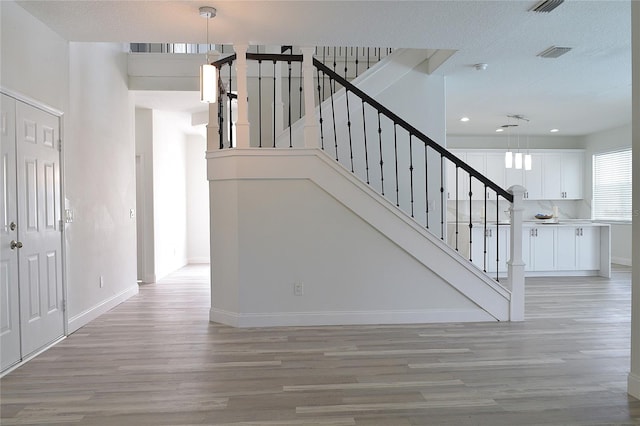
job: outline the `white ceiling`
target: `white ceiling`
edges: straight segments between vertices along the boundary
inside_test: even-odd
[[[545,134],[552,128],[559,128],[562,135],[584,135],[631,122],[631,1],[589,1],[567,0],[551,13],[527,12],[538,0],[504,1],[365,1],[303,1],[235,0],[161,1],[147,0],[131,1],[103,0],[85,1],[29,0],[18,3],[69,41],[116,42],[206,42],[206,21],[198,15],[198,7],[205,5],[217,7],[218,15],[210,24],[210,41],[218,44],[245,41],[255,44],[331,45],[401,47],[458,50],[436,73],[447,76],[447,133],[488,135],[505,122],[508,114],[521,114],[530,119],[530,133]],[[557,59],[540,59],[535,55],[553,45],[571,47],[572,51]],[[476,71],[472,65],[481,62],[489,64],[486,71]],[[463,115],[471,118],[466,124],[458,121]]]

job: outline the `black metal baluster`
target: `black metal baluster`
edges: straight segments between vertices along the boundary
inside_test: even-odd
[[[371,68],[370,67],[370,49],[371,48],[367,47],[367,69]]]
[[[338,154],[338,144],[337,139],[336,122],[335,115],[334,94],[334,90],[335,82],[331,77],[330,82],[330,89],[331,93],[330,94],[332,111],[333,127],[334,137],[335,149],[336,161],[339,161]]]
[[[399,190],[398,167],[398,162],[397,139],[397,126],[395,122],[394,125],[394,150],[395,172],[395,176],[396,204],[398,208],[399,206]]]
[[[429,204],[428,187],[429,189],[428,180],[428,169],[429,171],[428,164],[428,149],[427,144],[424,144],[424,151],[425,173],[425,215],[426,213],[425,220],[425,227],[429,230]]]
[[[276,103],[276,64],[277,64],[276,60],[273,60],[273,121],[272,125],[273,137],[273,148],[277,147],[276,146],[276,130],[277,112],[276,112],[278,107]]]
[[[301,119],[303,110],[302,108],[303,106],[303,63],[304,62],[300,61],[300,65],[299,84],[299,117],[297,118]]]
[[[499,237],[498,239],[499,233],[499,211],[500,213],[499,204],[499,198],[500,197],[496,196],[496,281],[500,282],[499,281]]]
[[[361,100],[362,107],[363,127],[364,146],[365,152],[365,162],[366,176],[366,180],[367,184],[370,184],[369,171],[368,157],[367,136],[366,126],[365,111],[365,104],[363,100]]]
[[[383,163],[382,141],[382,136],[381,138],[382,133],[380,116],[380,112],[378,110],[378,125],[379,153],[380,163],[379,161],[380,166],[381,178],[381,195],[385,196],[384,195],[384,176],[383,167],[384,161]]]
[[[412,146],[412,135],[410,132],[409,137],[409,151],[410,163],[409,167],[410,175],[410,197],[411,213],[411,217],[414,218],[414,197],[413,178],[413,174],[414,166],[413,168]]]
[[[291,61],[288,61],[288,123],[289,129],[290,143],[289,147],[292,148],[292,65]]]
[[[472,221],[472,181],[473,177],[470,173],[469,176],[469,226],[468,224],[469,230],[469,261],[472,261],[472,226],[473,228]]]
[[[487,187],[485,183],[484,209],[484,233],[483,254],[484,252],[483,259],[483,270],[486,274],[487,266],[487,192],[486,194]]]
[[[455,173],[455,250],[458,251],[459,217],[459,199],[458,195],[459,183],[459,167],[456,162]]]
[[[219,129],[218,127],[219,139],[219,143],[220,149],[224,149],[223,132],[224,119],[223,118],[223,96],[224,94],[222,88],[222,82],[220,77],[218,77],[218,121]],[[218,76],[220,76],[220,68],[218,68]]]
[[[258,60],[259,76],[258,75],[259,88],[258,93],[259,91],[259,97],[258,95],[259,101],[259,147],[262,147],[262,71],[261,73],[262,67],[262,60]]]
[[[441,198],[441,240],[444,240],[444,201],[445,203],[444,196],[444,158],[443,154],[441,154],[440,175],[441,184],[440,188]]]
[[[347,74],[348,72],[348,49],[349,48],[345,47],[344,64],[344,77],[346,81],[348,78]]]
[[[319,113],[320,136],[321,142],[321,149],[324,150],[324,138],[323,127],[322,104],[322,99],[320,91],[321,90],[320,79],[320,70],[316,69],[317,73],[317,77],[318,85],[317,84],[318,93],[319,105],[318,103]],[[325,77],[323,73],[323,75],[323,84]]]
[[[345,88],[346,107],[347,111],[347,122],[349,142],[350,157],[351,169],[352,173],[354,172],[353,149],[352,141],[351,124],[350,116],[349,99],[349,91]]]
[[[336,47],[334,45],[333,52],[333,72],[336,73],[337,63]],[[332,84],[336,84],[334,80],[330,78],[330,85]],[[330,88],[330,89],[335,91],[335,86],[331,87]]]
[[[232,90],[232,62],[229,62],[229,87],[228,91],[229,113],[229,147],[232,148],[233,146],[233,130],[232,101],[232,96],[231,98]]]
[[[358,47],[356,47],[355,52],[355,77],[357,78],[359,74],[358,73],[358,66],[359,62],[358,55]]]

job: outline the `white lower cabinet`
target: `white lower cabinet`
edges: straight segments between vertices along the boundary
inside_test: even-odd
[[[528,258],[523,259],[528,266],[524,270],[539,271],[551,271],[555,270],[555,260],[556,256],[555,247],[555,237],[556,239],[555,227],[550,227],[538,226],[540,227],[525,228],[525,233],[528,229],[528,239],[526,233],[523,236],[523,246],[528,241],[529,245],[528,250]]]
[[[601,271],[601,250],[606,250],[601,245],[601,226],[587,225],[543,225],[541,226],[523,228],[523,259],[526,264],[525,271],[530,272],[556,272]]]

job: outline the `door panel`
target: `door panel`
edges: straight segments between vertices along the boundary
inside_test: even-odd
[[[23,357],[47,345],[63,335],[64,331],[64,320],[62,306],[62,285],[60,211],[60,182],[59,153],[57,146],[59,123],[57,117],[22,103],[18,103],[16,108],[17,134],[17,176],[19,192],[18,197],[19,224],[26,224],[18,231],[23,247],[19,249],[20,289],[27,297],[21,297],[22,353]]]
[[[0,94],[1,98],[0,111],[0,144],[1,150],[0,169],[0,186],[2,193],[0,197],[1,206],[0,211],[0,227],[1,247],[0,270],[0,368],[3,370],[16,363],[20,360],[20,327],[19,304],[18,275],[18,249],[10,249],[10,241],[18,239],[17,224],[16,179],[15,122],[15,99]],[[17,225],[12,228],[12,223]]]

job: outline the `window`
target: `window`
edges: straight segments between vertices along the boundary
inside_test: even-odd
[[[595,220],[624,221],[632,221],[632,153],[631,149],[617,151],[602,153],[593,155],[593,194],[592,217]]]

